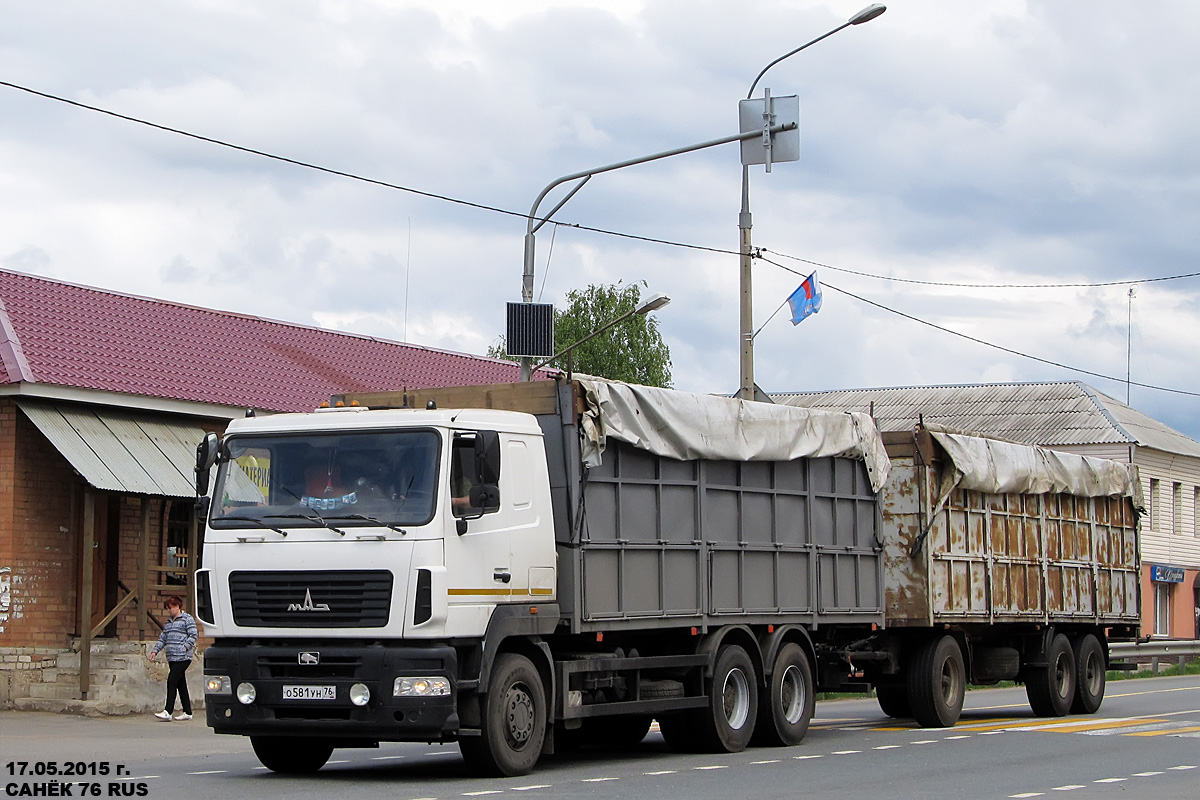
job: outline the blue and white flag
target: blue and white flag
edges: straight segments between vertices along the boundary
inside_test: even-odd
[[[795,326],[809,316],[818,312],[822,305],[822,293],[814,270],[788,298],[788,303],[790,307],[792,316],[791,323]]]

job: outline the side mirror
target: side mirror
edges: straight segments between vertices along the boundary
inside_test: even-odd
[[[474,447],[475,453],[476,473],[480,479],[480,483],[498,486],[500,476],[501,458],[499,435],[497,431],[477,431]]]
[[[471,487],[469,495],[470,503],[472,507],[483,509],[485,512],[498,509],[500,504],[499,487],[494,484],[484,484]]]
[[[219,451],[219,439],[216,433],[208,432],[196,448],[195,480],[197,495],[206,495],[208,491],[210,470],[217,460]]]

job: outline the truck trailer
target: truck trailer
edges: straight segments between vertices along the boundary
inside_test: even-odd
[[[207,722],[217,733],[249,736],[262,764],[279,772],[315,772],[337,747],[373,747],[384,741],[457,742],[467,764],[480,775],[519,775],[531,771],[541,755],[593,742],[616,746],[638,743],[655,719],[668,745],[681,750],[736,752],[752,744],[792,746],[805,737],[818,690],[877,690],[883,711],[931,726],[954,725],[968,681],[1024,680],[1037,714],[1094,711],[1102,697],[1108,640],[1136,635],[1137,605],[1135,482],[1120,464],[1057,454],[1059,474],[1039,460],[1045,451],[925,429],[886,444],[867,414],[812,411],[610,382],[561,378],[537,382],[343,396],[325,410],[239,419],[197,448],[197,486],[207,525],[194,607],[213,643],[204,656]]]

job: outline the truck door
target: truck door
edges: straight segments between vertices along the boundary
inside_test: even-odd
[[[499,497],[498,482],[499,469],[493,477],[480,470],[480,437],[496,437],[495,432],[457,432],[452,435],[450,451],[450,476],[445,501],[451,512],[445,516],[449,530],[445,533],[448,595],[448,635],[471,635],[481,632],[495,604],[510,601],[514,584],[513,566],[511,562],[511,526]],[[498,446],[494,455],[498,465],[500,456]],[[459,624],[467,627],[455,631]]]

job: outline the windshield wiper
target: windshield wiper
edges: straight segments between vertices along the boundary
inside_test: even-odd
[[[324,517],[314,511],[314,514],[292,513],[288,514],[270,515],[274,518],[291,519],[305,519],[319,524],[325,528],[343,536],[347,535],[345,531],[330,525],[326,522]]]
[[[268,524],[261,519],[248,516],[223,516],[216,519],[219,521],[242,521],[252,523],[264,529],[270,530],[279,534],[285,537],[288,535],[286,531]]]
[[[332,516],[331,519],[353,519],[366,521],[374,524],[378,526],[386,527],[403,535],[406,535],[407,531],[390,523],[385,522],[376,518],[359,513]]]

